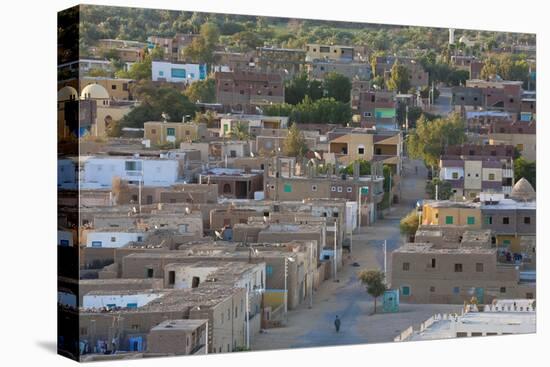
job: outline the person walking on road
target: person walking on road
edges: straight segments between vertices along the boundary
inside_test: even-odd
[[[335,325],[336,332],[339,332],[341,323],[341,321],[338,316],[337,314],[336,317],[334,321],[334,325]]]

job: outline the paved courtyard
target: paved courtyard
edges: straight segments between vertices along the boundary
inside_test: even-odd
[[[400,204],[393,207],[390,213],[370,227],[365,227],[358,233],[354,234],[352,254],[345,259],[346,265],[338,273],[338,282],[330,280],[324,282],[314,295],[313,308],[309,310],[307,302],[288,313],[288,326],[269,330],[265,333],[260,333],[254,337],[251,346],[253,350],[265,350],[369,343],[390,342],[402,331],[413,324],[415,327],[436,313],[458,312],[461,307],[456,305],[432,305],[400,304],[400,312],[390,314],[374,313],[374,299],[369,296],[357,277],[358,272],[363,269],[383,269],[383,241],[387,240],[388,258],[388,273],[390,264],[389,252],[400,246],[402,240],[399,230],[399,219],[414,208],[417,200],[424,197],[426,170],[418,161],[406,162],[404,177],[402,184],[402,200]],[[340,332],[336,333],[333,322],[336,315],[340,317],[342,322]],[[358,262],[360,267],[350,266],[354,262]]]

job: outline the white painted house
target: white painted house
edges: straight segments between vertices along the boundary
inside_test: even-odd
[[[58,188],[67,189],[77,189],[77,169],[76,165],[74,161],[70,159],[58,159],[57,163],[58,171]]]
[[[192,64],[174,63],[163,61],[152,61],[152,80],[156,81],[177,82],[188,83],[190,84],[197,81],[206,79],[207,73],[205,64]]]
[[[441,167],[440,172],[440,179],[443,180],[454,180],[463,179],[464,177],[464,167],[458,164],[454,166],[447,166]]]
[[[145,237],[144,232],[136,231],[128,232],[130,231],[117,231],[91,230],[87,232],[86,239],[86,247],[103,248],[119,248],[124,246],[131,242],[142,242]]]
[[[117,294],[113,292],[95,292],[91,292],[83,296],[83,308],[100,308],[104,307],[111,308],[117,307],[126,308],[136,308],[141,307],[158,298],[162,297],[165,294],[161,292],[129,292],[125,294]]]
[[[143,186],[156,186],[167,187],[173,185],[177,182],[179,174],[179,161],[175,159],[155,158],[108,157],[93,157],[85,159],[81,174],[81,189],[89,189],[112,188],[113,177],[119,177],[123,180],[127,180],[130,184],[139,184],[140,179]]]
[[[57,232],[57,245],[60,246],[67,247],[71,247],[74,245],[73,240],[73,234],[71,231],[59,230]]]

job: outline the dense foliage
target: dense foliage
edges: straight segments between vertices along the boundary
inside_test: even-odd
[[[322,98],[313,102],[307,95],[302,102],[296,105],[284,104],[276,104],[264,107],[263,110],[266,115],[277,116],[288,116],[290,121],[300,123],[319,123],[346,124],[351,121],[352,114],[350,104],[337,101],[333,98]]]
[[[138,85],[135,89],[135,94],[141,102],[138,106],[133,109],[122,119],[123,126],[142,128],[144,122],[151,121],[160,121],[163,113],[169,115],[169,121],[182,121],[184,116],[195,116],[196,108],[183,93],[176,88],[170,85],[155,86],[149,82]]]
[[[417,121],[416,128],[410,131],[406,142],[407,150],[411,158],[418,158],[423,159],[426,165],[434,167],[438,165],[439,159],[446,146],[457,145],[464,143],[466,139],[464,122],[456,112],[447,118],[438,118],[432,121],[422,117]]]
[[[103,38],[135,40],[145,42],[150,35],[172,36],[176,33],[200,33],[202,24],[209,23],[217,27],[221,46],[232,51],[246,51],[265,44],[291,48],[302,48],[307,43],[319,43],[353,45],[364,45],[371,50],[379,50],[391,53],[418,53],[418,49],[429,49],[439,53],[450,52],[448,42],[448,30],[443,28],[398,26],[327,21],[322,23],[311,20],[302,20],[273,17],[259,17],[243,15],[215,14],[181,11],[119,7],[105,7],[90,5],[82,6],[80,31],[81,35],[80,47],[83,52],[98,40]],[[468,30],[456,31],[457,37],[464,35],[474,40],[479,34],[479,44],[473,47],[458,44],[456,50],[467,54],[520,42],[535,44],[535,34],[502,33]]]

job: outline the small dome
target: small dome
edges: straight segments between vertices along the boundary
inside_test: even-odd
[[[536,199],[536,195],[535,191],[529,181],[522,177],[514,186],[510,195],[510,197],[516,200],[527,201],[531,201]]]
[[[100,85],[98,84],[90,84],[83,88],[81,95],[81,99],[108,99],[110,98],[108,93],[106,89]]]
[[[66,101],[70,100],[74,100],[78,99],[78,93],[76,89],[70,86],[64,86],[59,90],[57,94],[58,102]]]

